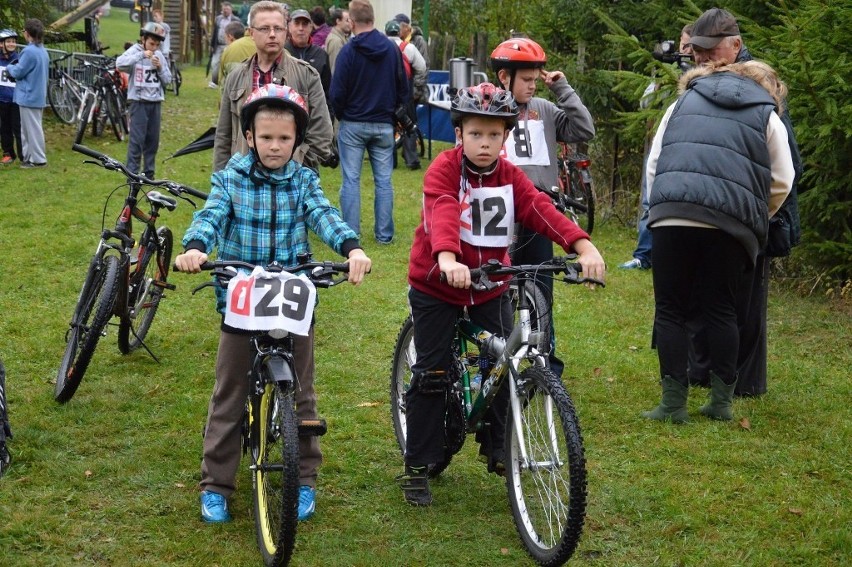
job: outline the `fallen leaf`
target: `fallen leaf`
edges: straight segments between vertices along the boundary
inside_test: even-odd
[[[629,346],[629,350],[634,351],[638,351],[639,349],[639,347],[635,346]]]
[[[185,488],[185,485],[183,483],[177,482],[179,483],[175,483],[175,487],[180,488]]]
[[[358,404],[357,408],[358,407],[376,407],[380,405],[380,402],[365,402]]]
[[[93,476],[93,472],[90,470],[86,470],[84,474],[87,479],[92,477]]]
[[[792,514],[800,516],[803,514],[803,510],[798,508],[789,508],[788,511]]]
[[[616,380],[612,377],[608,377],[610,378],[607,378],[607,382],[610,383],[614,383],[615,381]]]
[[[601,368],[597,367],[593,370],[593,374],[596,376],[600,376],[602,372]]]
[[[504,548],[506,547],[502,548],[501,547],[500,551],[502,555],[508,555],[509,553],[509,552],[508,548]]]
[[[746,430],[751,431],[751,427],[749,419],[745,417],[744,417],[740,419],[739,423],[740,427]]]

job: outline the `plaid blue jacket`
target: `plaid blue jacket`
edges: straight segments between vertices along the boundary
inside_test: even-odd
[[[198,248],[209,254],[216,248],[218,260],[239,260],[254,264],[265,265],[275,260],[285,267],[297,264],[297,255],[311,251],[307,231],[308,227],[337,253],[344,255],[357,246],[357,234],[343,221],[339,212],[324,195],[316,172],[292,160],[280,171],[269,173],[256,163],[253,155],[244,155],[237,153],[230,159],[226,168],[213,174],[211,179],[212,187],[204,208],[196,213],[182,241],[185,248]],[[217,289],[217,310],[224,312],[224,290]],[[253,164],[258,171],[251,172]]]

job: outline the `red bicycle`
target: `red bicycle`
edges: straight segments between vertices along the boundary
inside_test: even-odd
[[[595,217],[595,195],[593,190],[590,169],[591,160],[587,155],[578,153],[573,145],[561,142],[558,160],[559,173],[558,178],[559,185],[546,192],[550,195],[554,202],[555,206],[589,234],[593,232]]]

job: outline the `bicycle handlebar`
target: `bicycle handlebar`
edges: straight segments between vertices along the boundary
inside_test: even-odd
[[[490,275],[507,275],[548,273],[553,274],[564,273],[563,282],[573,284],[583,284],[587,283],[605,287],[605,282],[595,279],[581,276],[582,270],[581,264],[569,261],[574,258],[562,257],[555,257],[551,260],[538,264],[510,265],[503,265],[497,260],[492,260],[478,268],[470,269],[471,280],[473,281],[472,288],[477,291],[485,291],[493,289],[500,284],[489,279]],[[445,281],[445,276],[442,272],[440,280]]]
[[[327,288],[335,286],[345,281],[346,277],[334,279],[335,275],[348,274],[350,265],[343,263],[338,263],[327,261],[300,261],[301,263],[294,266],[286,267],[276,262],[263,266],[266,271],[275,273],[284,272],[292,273],[307,272],[308,278],[316,287]],[[193,293],[207,286],[216,285],[227,287],[227,282],[237,274],[237,267],[251,271],[258,265],[238,260],[218,260],[203,262],[199,268],[203,271],[211,271],[217,282],[206,282],[195,289]],[[177,271],[181,271],[175,264],[173,268]]]
[[[111,157],[85,146],[78,144],[73,144],[73,150],[99,161],[101,166],[106,169],[123,173],[128,180],[150,186],[163,187],[176,196],[181,196],[185,193],[204,200],[208,199],[208,194],[188,186],[167,179],[157,180],[150,179],[142,175],[131,172],[127,168],[123,163]]]

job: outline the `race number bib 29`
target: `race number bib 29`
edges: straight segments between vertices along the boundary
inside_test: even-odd
[[[548,147],[546,141],[543,122],[539,120],[531,120],[527,121],[520,121],[510,134],[504,145],[505,157],[512,163],[518,166],[549,166],[551,162],[551,151]]]
[[[514,203],[512,185],[506,185],[498,187],[485,187],[473,189],[469,186],[467,191],[462,191],[460,195],[461,210],[460,221],[460,236],[461,240],[476,246],[489,247],[508,247],[511,243],[514,224]]]
[[[265,331],[282,329],[294,334],[308,336],[316,299],[316,288],[303,274],[298,276],[286,272],[274,273],[267,272],[257,266],[251,274],[240,273],[229,281],[226,299],[225,324],[236,329],[255,331]]]

